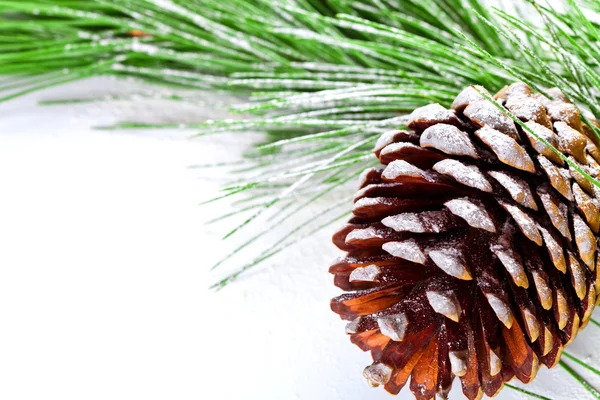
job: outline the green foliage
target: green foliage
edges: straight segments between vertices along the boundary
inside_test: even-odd
[[[5,100],[29,91],[96,74],[107,74],[140,78],[156,83],[192,88],[225,90],[249,95],[249,103],[234,107],[234,112],[254,115],[250,119],[209,122],[185,127],[198,129],[198,136],[223,132],[265,132],[266,141],[247,153],[245,163],[232,166],[232,171],[239,171],[239,180],[225,189],[218,199],[245,196],[259,201],[250,207],[242,201],[239,211],[252,213],[226,236],[232,236],[267,215],[275,223],[255,232],[219,265],[256,243],[257,239],[302,212],[307,206],[356,179],[360,172],[375,161],[370,153],[375,140],[384,130],[402,128],[405,113],[433,101],[448,105],[459,90],[471,83],[480,83],[497,90],[509,80],[507,73],[486,59],[471,56],[472,49],[463,48],[465,37],[503,59],[515,53],[514,45],[478,19],[480,15],[492,21],[497,17],[475,0],[468,1],[469,9],[459,0],[428,2],[413,0],[400,3],[393,1],[272,1],[268,0],[198,1],[128,0],[116,2],[64,0],[42,1],[0,1],[0,11],[6,21],[0,26],[0,73],[18,75],[5,89]],[[220,288],[276,251],[281,250],[348,208],[347,200],[326,211],[323,216],[292,228],[275,247],[259,253],[257,260],[219,281]],[[133,129],[170,127],[126,122],[116,127]]]
[[[376,138],[385,130],[402,128],[406,111],[434,102],[448,106],[456,94],[469,84],[480,84],[494,91],[514,80],[522,80],[540,91],[555,86],[595,116],[600,116],[598,63],[600,59],[598,25],[585,16],[598,13],[600,1],[587,0],[585,13],[573,0],[565,2],[560,12],[531,1],[522,3],[510,13],[484,5],[480,0],[413,0],[323,1],[301,0],[126,0],[120,1],[92,0],[0,0],[0,73],[12,77],[0,83],[0,101],[35,90],[98,74],[132,77],[177,87],[221,90],[249,95],[248,103],[235,106],[233,112],[251,115],[249,119],[208,122],[184,127],[197,129],[199,135],[227,132],[264,132],[266,141],[247,153],[244,162],[230,167],[240,177],[217,198],[242,196],[261,200],[252,207],[242,201],[240,208],[255,213],[231,231],[231,236],[264,214],[286,221],[309,204],[352,179],[373,160],[369,153]],[[171,125],[153,125],[125,122],[116,128],[163,128]],[[227,283],[239,275],[238,271],[221,281]],[[256,233],[240,250],[262,235]]]
[[[405,112],[432,102],[448,105],[459,90],[475,82],[493,91],[518,78],[540,91],[555,86],[594,115],[600,116],[597,42],[600,37],[597,24],[585,17],[600,8],[599,1],[588,0],[585,13],[571,0],[562,12],[527,1],[511,13],[486,6],[478,0],[395,1],[389,0],[348,1],[272,0],[128,0],[120,1],[90,0],[0,1],[0,74],[11,74],[11,79],[0,83],[2,101],[35,90],[97,74],[134,77],[161,84],[189,88],[214,89],[250,95],[248,103],[236,106],[234,112],[252,115],[249,119],[216,121],[184,127],[198,129],[198,136],[223,132],[264,132],[267,141],[248,153],[244,163],[233,166],[241,177],[218,198],[241,195],[262,200],[252,208],[243,203],[241,208],[255,213],[230,233],[234,234],[263,214],[272,213],[274,218],[291,207],[284,221],[312,202],[294,201],[296,207],[286,206],[291,199],[317,199],[353,178],[372,161],[370,150],[377,137],[385,130],[402,128]],[[169,126],[125,122],[119,128],[160,128]],[[236,272],[222,282],[229,282],[240,274]]]

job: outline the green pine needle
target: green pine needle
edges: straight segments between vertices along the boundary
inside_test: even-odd
[[[594,388],[585,380],[573,369],[567,364],[563,360],[559,361],[559,365],[564,369],[596,399],[600,399],[600,392]]]
[[[545,400],[552,400],[552,399],[526,390],[516,386],[506,383],[505,386],[513,390],[531,397],[536,399]]]

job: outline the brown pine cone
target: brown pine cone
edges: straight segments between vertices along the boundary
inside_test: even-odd
[[[410,389],[418,400],[446,396],[456,375],[460,378],[464,394],[470,399],[480,399],[483,393],[493,397],[513,376],[526,383],[534,378],[540,363],[552,368],[558,361],[563,348],[589,320],[596,303],[599,281],[596,267],[600,190],[548,147],[520,127],[471,86],[459,94],[449,111],[436,103],[413,111],[406,131],[386,132],[376,144],[375,153],[384,167],[367,170],[355,199],[352,220],[332,237],[335,244],[348,254],[329,268],[337,286],[348,292],[332,300],[331,309],[349,322],[346,329],[353,343],[371,352],[374,362],[363,371],[369,383],[397,395],[411,376]],[[581,122],[579,111],[556,89],[548,90],[554,100],[533,93],[527,85],[518,82],[498,92],[494,98],[534,131],[594,178],[599,175],[600,154],[598,141],[589,127]]]

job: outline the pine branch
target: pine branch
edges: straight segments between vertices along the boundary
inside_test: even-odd
[[[7,86],[3,90],[21,89],[4,97],[8,99],[37,89],[96,74],[126,76],[182,87],[222,89],[242,93],[256,93],[246,105],[236,106],[235,112],[255,115],[252,119],[188,124],[184,128],[197,129],[200,135],[239,131],[265,132],[267,139],[241,170],[258,172],[254,178],[240,179],[236,187],[218,198],[240,195],[252,197],[252,192],[268,189],[271,199],[256,207],[258,214],[279,208],[278,193],[265,184],[277,180],[292,188],[295,176],[308,176],[310,181],[333,169],[363,168],[369,160],[360,157],[367,149],[352,149],[359,157],[319,169],[293,170],[289,164],[289,149],[299,146],[316,165],[345,142],[353,143],[383,130],[400,128],[396,115],[435,101],[447,106],[462,87],[476,82],[496,91],[508,81],[518,78],[538,89],[553,85],[597,114],[599,100],[587,89],[600,81],[595,70],[597,55],[592,44],[598,37],[596,27],[572,1],[569,6],[575,11],[561,14],[533,3],[529,10],[538,9],[546,27],[471,0],[467,9],[460,0],[439,0],[425,7],[415,0],[401,3],[372,1],[361,2],[251,1],[171,1],[129,0],[121,2],[60,0],[40,1],[0,1],[0,13],[7,22],[0,27],[1,73],[21,73],[23,85]],[[126,122],[111,128],[166,128],[180,125],[153,125]],[[317,143],[329,148],[324,151],[314,150]],[[333,184],[325,179],[321,184],[325,189]],[[527,43],[520,40],[523,35],[529,36]],[[560,63],[571,68],[555,68]]]
[[[259,116],[248,120],[214,121],[184,127],[198,129],[200,134],[239,131],[263,131],[270,140],[251,161],[257,171],[262,169],[262,181],[248,180],[219,198],[262,190],[265,181],[273,180],[273,171],[280,171],[281,180],[306,174],[312,178],[332,168],[362,167],[367,161],[360,158],[336,164],[323,170],[292,171],[287,168],[287,152],[293,146],[303,146],[310,152],[315,143],[342,145],[340,141],[355,141],[365,137],[366,129],[400,128],[393,118],[396,114],[433,102],[448,105],[458,90],[468,84],[479,83],[495,91],[510,79],[520,79],[539,89],[551,85],[560,87],[567,95],[585,105],[597,114],[599,100],[586,89],[600,80],[595,70],[597,57],[590,42],[598,39],[596,28],[571,1],[573,12],[561,14],[533,3],[544,18],[546,29],[502,11],[494,11],[474,0],[465,9],[459,0],[440,0],[427,7],[414,0],[401,3],[369,1],[358,4],[339,1],[326,3],[253,1],[171,1],[129,0],[121,2],[55,0],[51,1],[0,1],[0,14],[9,21],[0,28],[3,66],[0,73],[21,72],[24,88],[3,98],[7,99],[41,88],[95,74],[129,76],[176,86],[221,89],[243,93],[262,92],[260,96],[234,110]],[[132,122],[120,124],[116,128],[165,128],[173,125],[151,125]],[[276,209],[279,201],[273,191],[272,198],[258,210]],[[313,152],[315,163],[328,152]],[[291,137],[280,139],[278,132],[291,131]],[[522,34],[528,34],[528,45],[520,40]],[[556,57],[548,57],[547,47],[555,51]],[[571,68],[555,68],[559,61]],[[41,48],[32,43],[44,43],[49,46]],[[573,26],[585,27],[575,32]]]

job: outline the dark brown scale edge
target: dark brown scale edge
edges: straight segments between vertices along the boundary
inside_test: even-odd
[[[565,347],[588,322],[600,294],[596,247],[599,222],[599,191],[573,169],[479,94],[484,88],[469,87],[459,94],[449,111],[436,103],[413,111],[406,131],[386,132],[373,150],[384,167],[365,171],[356,197],[352,220],[335,234],[332,241],[347,254],[330,267],[336,285],[347,292],[331,301],[331,309],[349,322],[345,330],[353,343],[371,354],[374,362],[363,371],[368,382],[396,395],[407,384],[417,400],[446,397],[456,376],[460,378],[464,395],[470,400],[496,395],[513,376],[526,384],[534,378],[541,363],[550,368],[557,364]],[[594,177],[598,177],[600,157],[597,140],[580,118],[579,112],[556,88],[548,91],[555,100],[533,93],[524,83],[516,83],[499,91],[494,98]]]

